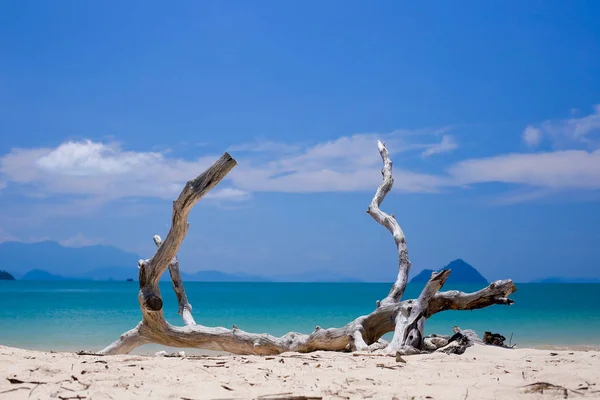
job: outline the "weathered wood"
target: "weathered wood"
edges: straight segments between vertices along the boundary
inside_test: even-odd
[[[390,159],[388,150],[382,142],[378,140],[378,148],[384,164],[381,172],[383,177],[383,182],[378,188],[368,208],[367,213],[373,217],[373,219],[389,230],[392,234],[397,248],[398,256],[398,275],[387,297],[377,304],[382,304],[397,303],[401,298],[408,282],[408,277],[411,265],[408,255],[406,240],[403,231],[393,215],[388,215],[379,208],[386,196],[390,191],[393,185],[394,181],[392,173],[392,160]]]
[[[140,291],[138,296],[144,318],[149,313],[162,311],[162,301],[158,285],[160,278],[175,257],[187,232],[188,226],[187,217],[193,206],[223,179],[237,163],[227,152],[213,164],[213,165],[200,175],[187,183],[178,198],[173,204],[173,213],[171,226],[168,235],[158,248],[154,256],[149,260],[139,261],[139,275]]]
[[[185,325],[194,325],[195,321],[192,315],[192,307],[187,298],[181,275],[179,268],[179,264],[177,256],[175,256],[168,267],[170,274],[174,291],[178,301],[178,313],[181,315]],[[159,235],[155,235],[153,239],[158,248],[162,244],[162,240]]]
[[[515,301],[507,297],[516,291],[516,287],[511,280],[500,280],[492,283],[488,286],[476,292],[468,293],[464,293],[460,291],[454,290],[444,292],[440,292],[435,295],[429,305],[429,316],[439,311],[448,309],[457,310],[469,309],[470,310],[482,308],[497,304],[502,305],[512,305]]]
[[[119,338],[97,354],[103,355],[120,354],[127,354],[136,348],[144,344],[151,343],[150,339],[145,337],[140,334],[140,328],[143,323],[144,322],[140,322],[136,327],[122,334]]]
[[[119,354],[126,353],[143,344],[154,343],[172,347],[197,348],[243,354],[271,355],[289,351],[310,352],[319,350],[342,351],[382,351],[386,354],[419,352],[423,349],[425,320],[433,314],[446,310],[471,310],[495,304],[511,305],[513,301],[506,298],[517,289],[510,280],[498,281],[477,292],[465,293],[456,291],[438,292],[448,277],[450,270],[434,273],[417,300],[400,301],[407,283],[410,266],[404,235],[395,218],[382,212],[379,206],[393,185],[392,164],[384,144],[378,142],[379,151],[384,163],[382,184],[378,189],[368,211],[373,218],[391,231],[398,249],[399,263],[398,275],[387,297],[370,314],[359,317],[342,327],[323,329],[319,327],[309,334],[291,332],[280,337],[246,332],[238,328],[206,327],[195,323],[179,271],[176,255],[187,231],[187,215],[195,203],[220,181],[237,164],[227,153],[199,177],[189,182],[173,205],[173,217],[171,229],[164,242],[155,237],[158,248],[153,258],[139,261],[139,278],[140,290],[138,296],[143,320],[133,329],[123,334],[120,338],[103,350],[100,354]],[[169,267],[180,310],[186,326],[176,327],[165,321],[162,308],[163,304],[158,284],[160,277]],[[384,334],[393,331],[395,335],[389,344],[381,339]]]
[[[496,346],[505,347],[504,342],[506,339],[503,335],[486,331],[483,336],[483,343]]]
[[[430,301],[443,285],[450,275],[450,270],[443,270],[439,272],[434,272],[422,291],[418,299],[412,303],[412,306],[406,309],[406,314],[400,313],[397,319],[393,338],[389,345],[384,351],[389,354],[395,354],[399,353],[408,354],[419,353],[423,348],[424,330],[425,322],[427,318],[427,312]]]
[[[449,308],[456,309],[473,309],[485,307],[494,304],[505,304],[510,305],[513,301],[505,297],[516,290],[512,281],[498,281],[475,293],[467,294],[456,291],[438,293],[448,278],[451,270],[444,270],[433,274],[416,301],[409,301],[411,307],[405,307],[396,315],[394,335],[388,346],[382,351],[388,354],[415,354],[427,349],[424,342],[425,335],[424,331],[426,319],[435,313]],[[378,188],[368,211],[373,218],[392,232],[398,249],[399,265],[398,276],[389,294],[380,304],[394,304],[400,300],[407,284],[408,276],[411,265],[408,256],[405,237],[396,219],[382,212],[378,207],[393,186],[392,169],[392,163],[385,145],[379,140],[378,147],[383,163],[383,182]]]
[[[437,352],[442,352],[448,354],[455,354],[459,355],[464,353],[468,347],[472,346],[473,342],[466,336],[461,333],[457,333],[449,340],[448,344],[435,350]]]
[[[325,329],[319,328],[310,334],[292,332],[280,337],[264,334],[254,334],[236,328],[228,329],[221,327],[214,328],[195,325],[180,327],[172,326],[163,320],[150,324],[144,320],[134,329],[128,332],[118,340],[102,351],[103,354],[124,354],[143,344],[154,343],[172,347],[195,348],[210,350],[225,351],[236,354],[274,355],[289,351],[294,351],[306,353],[319,350],[342,351],[357,351],[353,345],[356,332],[362,332],[362,336],[369,349],[362,348],[358,351],[375,351],[382,346],[379,341],[384,334],[394,331],[396,315],[401,312],[407,313],[416,300],[408,300],[376,308],[372,313],[359,317],[342,327]],[[461,300],[462,296],[454,296],[452,301],[445,303],[443,307],[428,311],[428,316],[450,309],[457,310],[470,310],[469,306]],[[515,288],[513,284],[498,285],[499,282],[510,282],[508,281],[497,281],[495,287],[497,297],[505,297],[514,292]],[[472,297],[473,293],[462,293],[463,296]]]

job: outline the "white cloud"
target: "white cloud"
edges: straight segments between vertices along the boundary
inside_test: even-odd
[[[123,151],[118,145],[87,141],[64,143],[55,148],[29,149],[14,149],[8,154],[0,158],[0,181],[24,185],[29,196],[40,195],[65,194],[91,196],[95,199],[108,200],[125,197],[152,197],[172,199],[178,195],[186,181],[202,172],[216,160],[219,156],[207,156],[190,161],[174,158],[167,158],[163,153]],[[240,196],[239,192],[231,192],[237,200]],[[225,199],[227,192],[223,192],[218,198]]]
[[[441,142],[430,146],[426,150],[422,152],[422,156],[427,157],[432,155],[437,154],[454,151],[458,146],[453,136],[449,135],[444,135]]]
[[[232,188],[228,187],[230,188],[215,189],[208,193],[205,197],[207,199],[217,200],[238,201],[243,201],[248,200],[252,195],[248,192],[236,188]]]
[[[324,168],[307,171],[295,170],[291,172],[278,175],[276,170],[247,168],[232,172],[232,180],[234,185],[248,191],[279,192],[299,193],[332,192],[374,191],[381,180],[380,167],[369,167],[346,172],[342,172]],[[396,178],[394,188],[401,191],[414,193],[423,192],[435,192],[441,183],[441,179],[432,175],[415,173],[395,168],[394,174]]]
[[[444,173],[427,173],[407,170],[406,165],[419,165],[425,162],[418,154],[425,158],[458,148],[455,139],[444,130],[415,132],[397,131],[386,134],[357,134],[306,146],[268,141],[230,147],[242,153],[236,156],[238,165],[206,199],[215,202],[227,201],[239,204],[251,198],[251,192],[282,192],[299,193],[373,191],[380,182],[381,159],[376,149],[377,139],[385,141],[394,161],[395,192],[431,193],[450,188],[487,183],[518,184],[520,188],[536,190],[535,197],[526,192],[515,197],[524,201],[550,193],[572,189],[593,190],[600,189],[600,151],[566,150],[542,153],[517,153],[464,160],[449,166]],[[121,198],[153,197],[171,200],[178,195],[186,181],[203,171],[217,159],[218,155],[204,156],[191,160],[176,158],[172,153],[127,151],[116,144],[82,141],[64,143],[54,148],[30,149],[15,149],[0,158],[0,189],[14,193],[18,191],[31,197],[70,195],[58,204],[49,202],[40,205],[56,209],[53,214],[72,213],[74,208],[96,209],[111,200]],[[563,133],[569,132],[572,137],[589,138],[596,128],[594,115],[554,123],[553,129],[560,125]],[[526,143],[536,146],[551,129],[548,120],[538,127],[528,126],[522,136]],[[596,114],[600,114],[600,107],[596,107]]]
[[[88,140],[81,142],[67,142],[36,160],[36,165],[46,171],[68,175],[89,177],[135,173],[140,169],[151,168],[164,163],[164,159],[162,153],[148,152],[139,152],[123,151],[116,145],[109,145],[101,143],[96,143]]]
[[[531,147],[535,147],[539,145],[542,139],[542,131],[538,128],[536,128],[532,126],[527,126],[523,133],[522,138],[523,140],[527,145]]]
[[[592,113],[586,116],[544,121],[538,127],[528,126],[523,137],[527,144],[528,142],[526,135],[529,129],[537,129],[538,132],[530,131],[531,137],[535,144],[541,140],[543,136],[547,136],[551,138],[558,147],[568,147],[578,144],[584,144],[596,147],[599,139],[600,129],[600,105],[594,105]]]
[[[545,137],[552,139],[556,146],[567,148],[548,152],[502,154],[492,157],[465,160],[450,166],[447,170],[449,177],[443,182],[455,185],[470,185],[486,183],[499,183],[515,185],[522,189],[500,199],[501,203],[510,203],[530,201],[567,192],[600,190],[600,150],[595,146],[596,134],[600,133],[600,105],[596,105],[592,113],[586,116],[557,120],[547,120],[536,126],[528,125],[523,133],[522,138],[525,143],[532,147],[538,146]],[[592,150],[582,150],[582,143],[592,148]]]
[[[460,185],[482,183],[500,183],[519,184],[556,190],[579,189],[600,189],[600,150],[590,152],[582,150],[568,150],[542,153],[519,153],[502,155],[488,158],[466,160],[449,167],[449,173],[453,182]]]
[[[425,151],[431,150],[431,154],[454,150],[458,146],[450,135],[444,135],[440,143],[436,141],[428,143],[419,142],[415,143],[409,140],[413,132],[396,131],[386,134],[367,133],[341,137],[337,139],[313,145],[305,150],[302,154],[281,160],[280,165],[286,167],[298,166],[304,168],[312,168],[315,164],[319,167],[335,165],[339,166],[344,164],[368,166],[382,163],[377,151],[373,151],[378,140],[385,142],[391,154],[396,154],[425,149]],[[431,131],[429,135],[436,135],[439,131]],[[420,136],[425,134],[421,131]]]
[[[192,160],[176,158],[170,153],[152,151],[144,152],[124,150],[119,144],[87,141],[66,142],[54,148],[15,149],[0,158],[0,181],[27,196],[41,198],[60,195],[72,195],[58,204],[39,204],[55,209],[55,214],[79,212],[73,208],[83,208],[89,212],[114,199],[132,197],[153,197],[171,200],[178,195],[186,181],[205,170],[218,156],[205,156]],[[431,155],[457,147],[450,136],[428,142],[423,140],[427,136],[435,138],[445,130],[415,132],[398,131],[387,134],[358,134],[308,146],[271,142],[257,142],[251,145],[231,146],[242,153],[239,164],[218,188],[209,193],[207,199],[219,202],[227,201],[240,202],[250,199],[250,192],[262,191],[273,192],[326,192],[374,190],[380,179],[381,160],[375,145],[378,139],[386,140],[392,155],[421,150]],[[432,175],[408,171],[396,166],[396,189],[409,192],[434,192],[441,184],[440,179]],[[413,142],[417,136],[422,142]]]
[[[277,157],[270,160],[257,162],[251,159],[240,159],[239,166],[231,172],[231,178],[234,186],[248,191],[285,192],[341,192],[374,190],[380,181],[381,159],[376,149],[376,145],[378,138],[385,141],[392,155],[442,146],[448,147],[448,139],[442,138],[441,143],[410,143],[405,132],[398,131],[388,134],[358,134],[316,144],[296,153]],[[433,192],[440,184],[440,179],[432,175],[412,172],[395,167],[396,182],[395,189],[407,192]]]

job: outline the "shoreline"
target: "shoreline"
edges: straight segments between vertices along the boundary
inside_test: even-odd
[[[176,357],[152,357],[136,355],[102,356],[81,356],[68,352],[43,352],[0,346],[0,399],[90,398],[95,399],[161,399],[165,398],[206,399],[248,399],[277,394],[279,399],[308,396],[318,399],[364,398],[407,399],[529,399],[540,398],[542,388],[544,397],[563,398],[565,394],[600,399],[600,351],[551,351],[535,349],[507,349],[476,344],[460,356],[437,353],[405,357],[406,363],[396,362],[394,357],[359,353],[316,352],[307,354],[289,353],[269,357],[255,356],[215,355]],[[539,381],[552,385],[540,387]]]
[[[148,344],[134,350],[131,355],[152,356],[159,351],[165,351],[168,353],[175,353],[182,351],[189,355],[231,355],[231,353],[193,348],[182,348],[170,347],[154,344]],[[595,351],[600,352],[600,344],[535,344],[533,345],[515,346],[513,350],[535,350],[558,351],[578,351],[582,352]],[[76,353],[81,351],[93,353],[105,347],[105,344],[86,347],[84,346],[75,347],[71,346],[54,346],[50,348],[45,346],[35,347],[30,347],[11,344],[0,343],[0,347],[13,348],[30,351],[65,353]]]
[[[42,350],[82,350],[99,351],[140,322],[140,309],[136,296],[137,290],[126,283],[116,284],[109,282],[80,282],[67,285],[59,282],[26,282],[9,290],[0,288],[0,298],[12,306],[0,309],[0,319],[3,323],[0,344]],[[218,285],[191,285],[186,288],[188,296],[195,307],[197,322],[210,327],[230,327],[234,324],[246,332],[265,333],[278,337],[289,332],[311,333],[315,326],[328,327],[340,327],[360,316],[372,312],[375,300],[390,288],[375,284],[359,284],[351,299],[347,299],[349,291],[341,285],[320,284],[274,285],[267,291],[255,285],[222,283]],[[600,285],[574,288],[566,284],[562,289],[562,295],[586,306],[577,307],[551,294],[556,292],[543,285],[524,285],[513,295],[516,303],[509,307],[499,305],[469,312],[450,310],[433,316],[427,320],[425,334],[453,335],[452,326],[475,330],[481,338],[485,330],[501,334],[521,348],[554,348],[587,349],[600,344],[600,340],[594,332],[600,331],[600,303],[597,295]],[[177,314],[178,306],[169,281],[164,289],[165,318],[173,325],[182,326],[181,316]],[[408,284],[405,298],[415,298],[420,294],[421,286]],[[31,326],[44,326],[43,335],[31,330]],[[481,288],[461,287],[462,291],[472,291]],[[383,339],[390,340],[392,335],[390,331]],[[103,329],[97,329],[100,320]]]
[[[523,349],[546,350],[569,351],[600,351],[600,344],[589,344],[567,345],[543,344],[545,345],[536,345],[532,346],[516,347],[516,349]]]

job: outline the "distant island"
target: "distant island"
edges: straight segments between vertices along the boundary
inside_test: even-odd
[[[14,276],[6,271],[0,270],[0,280],[15,280]]]
[[[65,247],[51,240],[33,243],[9,242],[0,243],[0,257],[3,261],[3,268],[0,272],[0,280],[56,281],[60,280],[137,281],[137,262],[141,257],[137,254],[125,251],[113,246],[100,245],[75,248]],[[223,282],[363,282],[363,280],[347,276],[328,270],[313,270],[270,276],[226,272],[215,270],[204,270],[191,273],[180,271],[184,281]],[[461,259],[457,259],[440,269],[452,269],[447,284],[487,284],[488,280],[475,268]],[[533,283],[600,283],[600,278],[547,277],[529,281]],[[412,278],[409,282],[422,284],[428,281],[434,269],[425,269]],[[164,273],[161,280],[166,281],[170,280],[169,273]]]
[[[33,243],[9,242],[0,243],[0,259],[4,260],[6,269],[11,272],[11,277],[23,280],[33,280],[38,281],[61,280],[132,281],[137,280],[137,262],[141,257],[134,253],[127,252],[113,246],[98,245],[75,248],[65,247],[53,241],[44,241]],[[270,277],[240,273],[229,273],[216,270],[205,270],[193,273],[181,272],[183,281],[223,282],[361,282],[361,280],[322,270]],[[170,280],[169,273],[164,273],[161,280]]]
[[[136,265],[140,258],[136,253],[127,252],[112,246],[98,245],[75,248],[65,247],[56,242],[50,241],[32,243],[12,242],[0,242],[0,257],[3,261],[3,269],[8,271],[18,279],[17,272],[21,272],[21,276],[31,270],[45,271],[53,276],[87,279],[87,275],[92,271],[109,267],[119,267],[123,269],[127,268],[131,274],[132,269],[137,270]]]
[[[347,277],[326,271],[314,271],[301,274],[285,275],[274,277],[267,277],[256,275],[227,273],[215,270],[206,270],[193,273],[181,272],[182,279],[185,281],[218,282],[310,282],[314,283],[321,282],[362,282],[361,280]],[[131,278],[131,268],[119,267],[97,269],[75,276],[64,276],[54,274],[45,270],[35,269],[28,272],[22,276],[21,280],[37,281],[62,280],[68,280],[125,281],[130,282],[137,281],[137,278]],[[164,273],[160,281],[169,281],[170,277],[169,273]]]
[[[426,283],[430,278],[432,273],[437,272],[443,269],[451,269],[451,273],[447,283],[450,284],[487,284],[488,280],[482,276],[480,272],[472,266],[461,259],[456,259],[444,267],[436,271],[427,268],[411,279],[410,283]]]
[[[52,274],[44,270],[37,269],[33,269],[26,273],[20,280],[33,280],[37,281],[44,280],[42,281],[55,280],[62,280],[69,279],[64,277],[57,275]]]

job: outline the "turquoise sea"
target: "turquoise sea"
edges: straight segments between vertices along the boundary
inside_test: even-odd
[[[49,281],[40,282],[22,281],[0,281],[0,345],[47,350],[99,350],[117,338],[122,332],[135,326],[141,320],[137,300],[137,282]],[[373,311],[376,300],[386,297],[390,284],[376,283],[225,283],[187,282],[186,288],[197,322],[204,325],[230,327],[234,324],[247,331],[264,332],[280,335],[290,331],[311,332],[317,324],[322,327],[340,326],[360,315]],[[511,296],[517,303],[512,306],[495,306],[473,311],[448,311],[440,313],[428,320],[426,330],[431,333],[450,334],[453,325],[476,330],[480,335],[487,330],[513,336],[512,342],[520,347],[547,346],[584,346],[600,347],[600,284],[517,284],[518,291]],[[168,281],[162,287],[167,319],[174,324],[181,324],[174,294]],[[405,298],[416,297],[421,289],[420,285],[409,285]],[[443,288],[473,291],[482,287],[459,286]]]

